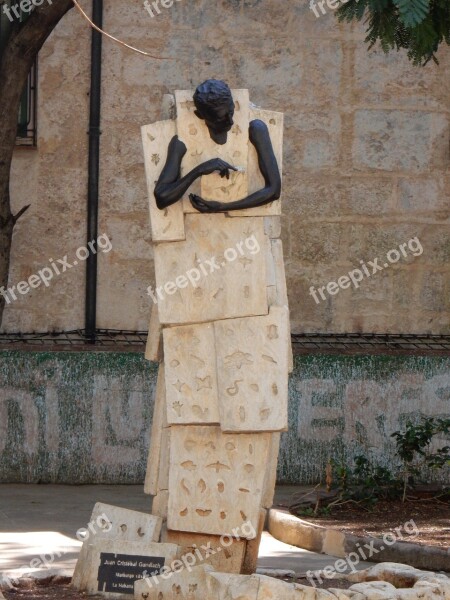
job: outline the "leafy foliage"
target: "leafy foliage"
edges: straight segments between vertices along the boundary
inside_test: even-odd
[[[303,496],[290,506],[290,511],[298,516],[324,516],[330,514],[334,508],[350,503],[359,505],[370,510],[379,500],[395,500],[401,498],[405,501],[407,490],[414,487],[421,472],[421,467],[440,469],[450,465],[450,446],[444,446],[432,452],[431,445],[435,436],[450,437],[450,418],[423,417],[419,423],[408,422],[404,431],[396,431],[392,435],[396,442],[396,453],[398,460],[391,469],[384,467],[363,455],[356,456],[352,467],[331,459],[326,470],[327,493],[318,492],[311,497],[309,493]],[[449,486],[443,486],[437,497],[449,497]]]
[[[334,464],[334,469],[341,495],[342,500],[353,500],[359,503],[369,505],[373,505],[380,499],[392,499],[400,497],[401,493],[401,485],[399,482],[388,469],[374,463],[366,457],[360,455],[355,458],[355,465],[353,469],[339,464]]]
[[[365,22],[368,26],[366,40],[370,49],[378,40],[384,52],[403,49],[407,50],[409,59],[416,65],[426,65],[431,59],[438,63],[436,53],[440,45],[445,42],[450,45],[450,0],[349,0],[338,9],[337,14],[339,20],[350,22],[354,20],[360,21],[365,17]]]
[[[397,453],[402,460],[404,465],[403,475],[404,485],[404,496],[405,498],[407,485],[410,478],[419,474],[421,463],[430,468],[438,469],[450,464],[450,446],[445,446],[434,452],[430,452],[430,445],[434,436],[442,434],[445,436],[450,436],[450,419],[443,419],[428,417],[422,419],[421,423],[415,424],[409,421],[406,426],[405,432],[397,431],[392,434],[396,441]]]
[[[430,9],[429,0],[394,0],[394,5],[398,8],[399,18],[405,27],[414,27],[422,22],[427,16]]]

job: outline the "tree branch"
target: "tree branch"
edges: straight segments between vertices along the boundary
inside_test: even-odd
[[[12,216],[12,219],[15,226],[16,223],[25,212],[30,208],[31,204],[30,204],[21,208],[17,214]]]

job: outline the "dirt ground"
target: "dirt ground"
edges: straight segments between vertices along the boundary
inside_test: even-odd
[[[2,592],[6,600],[87,600],[88,598],[93,600],[100,599],[102,596],[88,596],[71,588],[69,583],[59,584],[45,583],[47,584],[32,584],[31,586],[16,588]]]
[[[399,538],[395,528],[400,528],[399,532],[403,536],[403,540],[425,545],[446,548],[450,547],[450,502],[444,502],[437,500],[415,500],[403,502],[399,501],[379,501],[370,511],[352,503],[334,507],[331,515],[316,517],[297,515],[301,518],[322,526],[332,527],[351,534],[363,536],[381,537],[388,532],[393,532]]]

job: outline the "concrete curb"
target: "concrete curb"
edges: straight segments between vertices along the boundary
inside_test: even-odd
[[[359,561],[364,560],[375,562],[393,562],[407,564],[417,568],[435,571],[450,571],[450,547],[446,550],[441,548],[420,545],[412,542],[397,541],[391,545],[387,545],[383,539],[371,537],[361,537],[350,534],[346,534],[336,529],[323,527],[298,518],[285,511],[278,509],[270,509],[268,520],[268,528],[271,535],[278,540],[287,544],[315,552],[334,556],[340,558],[348,557],[350,553],[356,553]],[[361,551],[366,554],[365,560],[361,555]]]

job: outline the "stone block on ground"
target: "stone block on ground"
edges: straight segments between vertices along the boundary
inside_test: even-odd
[[[87,539],[83,542],[72,580],[74,587],[80,588],[83,573],[86,567],[89,547],[94,534],[96,539],[104,539],[128,542],[159,542],[162,525],[162,519],[157,516],[102,503],[96,503],[92,513],[89,525],[87,529]]]
[[[160,536],[162,524],[162,520],[158,517],[145,513],[102,503],[96,503],[92,513],[90,523],[100,524],[100,528],[96,530],[95,536],[108,539],[114,538],[120,540],[136,542],[158,542]],[[103,526],[102,522],[107,522]]]
[[[207,565],[196,566],[188,569],[181,560],[179,565],[173,565],[177,567],[174,572],[163,577],[159,576],[147,578],[136,582],[134,588],[134,600],[207,600],[207,575],[211,567]]]
[[[75,588],[88,594],[98,594],[108,598],[127,599],[133,594],[135,580],[140,579],[153,573],[159,573],[164,566],[170,566],[179,555],[180,548],[173,544],[163,544],[148,542],[133,542],[118,540],[97,538],[88,544],[88,549],[79,580],[71,585]]]
[[[359,582],[349,587],[349,592],[361,593],[369,600],[387,600],[391,598],[398,600],[432,600],[437,597],[450,599],[450,579],[445,575],[422,570],[400,563],[385,562],[373,566],[361,571],[347,575],[346,580]],[[383,594],[392,593],[388,596]]]
[[[213,570],[209,565],[197,566],[187,569],[180,560],[180,565],[176,571],[163,577],[148,578],[135,583],[135,600],[205,600],[336,600],[337,596],[325,590],[318,590],[314,588],[280,581],[271,577],[256,575],[237,575],[218,572]]]
[[[375,582],[370,582],[355,584],[349,587],[349,591],[358,592],[366,596],[368,600],[388,600],[395,599],[397,595],[395,586],[387,582],[381,581],[373,581]]]

